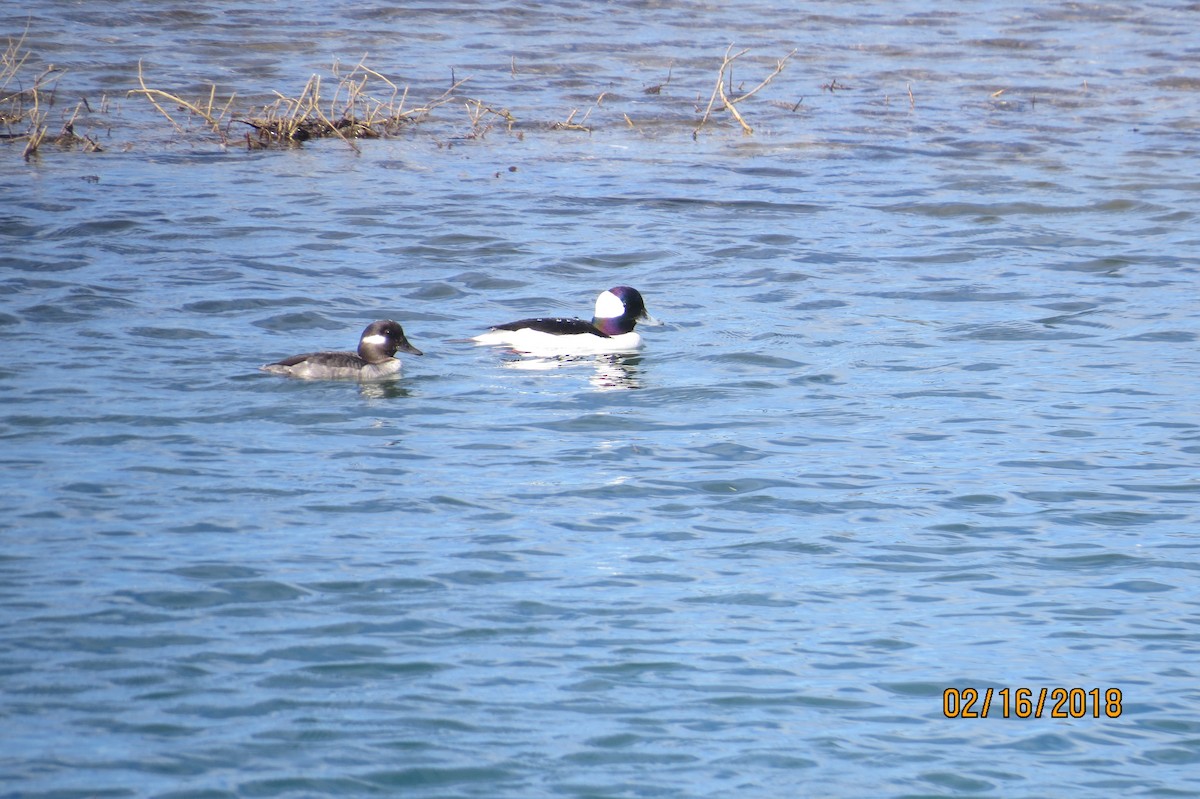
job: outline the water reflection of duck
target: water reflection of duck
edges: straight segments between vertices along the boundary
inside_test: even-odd
[[[507,368],[532,371],[548,371],[567,367],[592,365],[595,371],[587,380],[596,390],[605,391],[637,389],[641,387],[637,366],[641,359],[638,355],[612,353],[586,356],[523,357],[505,361],[503,365]]]
[[[631,352],[643,347],[642,337],[634,330],[639,320],[651,325],[660,324],[648,314],[642,296],[636,289],[626,286],[618,286],[601,293],[596,301],[593,319],[589,322],[576,318],[531,318],[495,326],[472,339],[478,344],[507,346],[519,352],[537,355],[580,355]]]
[[[356,354],[345,351],[320,352],[297,355],[260,367],[262,371],[303,379],[353,380],[363,382],[392,379],[400,376],[402,366],[400,360],[393,357],[398,350],[415,355],[424,354],[408,341],[400,324],[390,320],[381,320],[369,324],[361,335]]]

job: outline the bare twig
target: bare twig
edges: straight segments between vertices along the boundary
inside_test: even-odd
[[[736,98],[732,102],[737,103],[749,98],[763,88],[782,72],[788,60],[796,53],[796,49],[794,49],[777,62],[775,67],[771,74],[752,89]]]
[[[53,105],[54,86],[63,71],[50,64],[43,71],[35,80],[29,93],[33,104],[32,108],[27,114],[30,121],[30,130],[23,153],[23,158],[27,160],[36,155],[41,144],[46,138],[48,131],[46,123],[48,112],[42,110],[44,87],[51,86],[47,105]]]
[[[23,153],[24,160],[28,161],[36,154],[47,132],[45,124],[46,114],[40,110],[40,93],[36,81],[32,91],[33,108],[28,115],[30,119],[30,131]]]
[[[671,79],[673,67],[673,61],[668,68],[668,74],[663,83],[650,86],[643,89],[643,94],[654,95],[660,94],[662,90],[666,88],[669,84]]]
[[[9,84],[22,68],[29,57],[30,53],[22,49],[28,32],[28,22],[26,28],[17,41],[9,39],[5,51],[0,57],[0,91],[6,91]]]
[[[475,99],[469,99],[465,104],[472,127],[471,132],[465,137],[470,139],[483,138],[493,125],[483,123],[484,118],[489,115],[502,119],[506,122],[507,128],[511,131],[512,126],[517,122],[514,116],[506,109],[496,110],[486,105],[482,101]]]
[[[427,115],[434,109],[454,100],[456,90],[471,79],[469,77],[461,80],[456,80],[443,94],[426,104],[414,109],[397,113],[396,119],[414,120]]]
[[[216,87],[212,85],[207,106],[203,108],[166,91],[150,88],[145,84],[142,62],[138,61],[138,81],[141,88],[129,91],[128,95],[141,94],[166,118],[170,121],[178,132],[185,133],[186,129],[164,108],[159,99],[170,101],[204,120],[220,140],[222,146],[226,146],[228,142],[225,132],[222,128],[221,118],[231,106],[234,98],[232,95],[218,116],[213,115]]]
[[[750,50],[744,49],[730,56],[733,47],[732,43],[726,50],[717,78],[714,89],[700,123],[693,132],[694,139],[709,119],[719,97],[722,105],[717,110],[728,110],[742,128],[745,134],[750,134],[754,131],[738,111],[735,105],[754,95],[768,84],[783,71],[787,61],[795,54],[796,50],[792,51],[777,62],[773,71],[754,88],[735,97],[729,95],[733,93],[732,70],[733,62]],[[728,79],[728,90],[725,86]]]
[[[720,82],[718,86],[721,100],[724,106],[742,127],[745,134],[753,134],[753,129],[748,125],[726,93]]]
[[[551,129],[556,130],[572,130],[590,132],[590,128],[578,123],[574,123],[574,119],[579,109],[573,109],[567,119],[561,122],[556,122],[551,125]],[[585,121],[587,115],[585,114]]]
[[[749,51],[744,49],[732,57],[729,54],[733,47],[732,43],[727,49],[721,66],[719,70],[715,86],[701,120],[700,124],[695,130],[693,134],[693,139],[708,120],[718,97],[721,93],[724,80],[725,73],[732,61]]]

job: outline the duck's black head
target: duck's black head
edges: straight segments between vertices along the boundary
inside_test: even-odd
[[[369,363],[378,363],[394,356],[397,351],[401,351],[419,356],[424,354],[408,341],[400,324],[391,320],[382,320],[371,323],[363,332],[358,347],[358,355]]]
[[[596,302],[592,324],[599,329],[610,336],[619,335],[633,331],[639,319],[648,319],[648,313],[642,296],[638,290],[628,286],[616,286],[600,294]]]

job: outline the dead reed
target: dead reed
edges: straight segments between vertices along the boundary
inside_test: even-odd
[[[24,90],[12,87],[30,55],[22,49],[25,33],[16,42],[10,38],[7,42],[4,51],[0,55],[0,124],[8,126],[22,122],[26,116],[25,106],[28,99]]]
[[[219,109],[217,105],[216,85],[212,85],[207,97],[190,102],[173,93],[147,87],[143,73],[142,61],[138,61],[138,80],[140,88],[129,91],[129,95],[142,95],[167,119],[178,132],[186,134],[187,128],[164,107],[162,101],[173,103],[177,109],[199,118],[219,137],[222,146],[227,145],[229,122],[227,117],[236,95],[231,95]]]
[[[234,94],[218,106],[215,85],[204,99],[189,102],[175,93],[147,87],[139,64],[139,88],[129,93],[144,96],[181,133],[186,129],[163,105],[165,100],[190,116],[199,118],[219,139],[223,147],[229,144],[231,124],[236,123],[249,127],[242,137],[248,149],[292,146],[313,139],[338,138],[357,151],[356,140],[394,135],[404,127],[425,118],[436,108],[454,100],[457,91],[468,79],[456,80],[440,95],[422,105],[408,106],[408,88],[402,89],[384,75],[366,66],[365,57],[348,71],[335,61],[331,81],[318,74],[311,76],[299,93],[291,97],[275,90],[276,100],[250,113],[232,116]],[[467,101],[474,135],[482,136],[490,126],[484,121],[492,117],[513,121],[508,111],[496,111],[479,101]]]
[[[465,104],[471,126],[470,131],[463,137],[467,139],[481,139],[492,129],[497,121],[503,121],[507,131],[511,132],[516,122],[515,117],[506,109],[496,110],[476,99],[468,99]]]
[[[65,147],[80,146],[87,151],[95,151],[100,149],[93,139],[75,134],[74,125],[80,110],[78,105],[57,135],[50,135],[49,120],[50,110],[55,104],[57,83],[65,72],[51,64],[35,76],[28,88],[24,88],[22,77],[31,54],[24,48],[25,32],[16,40],[9,38],[0,57],[0,123],[5,129],[0,138],[15,141],[24,141],[22,154],[25,161],[33,158],[45,142]]]
[[[313,74],[295,95],[274,91],[274,100],[247,110],[238,109],[238,94],[220,92],[214,83],[195,97],[151,85],[139,61],[136,87],[126,94],[144,99],[182,136],[213,135],[222,148],[242,144],[248,149],[291,147],[310,140],[335,138],[358,152],[360,140],[394,136],[412,125],[426,120],[437,108],[460,102],[465,109],[467,129],[444,134],[447,147],[459,140],[479,140],[497,128],[520,139],[525,135],[510,110],[461,93],[467,78],[457,79],[452,69],[448,87],[424,103],[411,103],[409,90],[367,65],[365,56],[347,68],[335,61],[329,74]],[[24,36],[8,42],[0,56],[0,139],[24,141],[23,157],[30,158],[46,143],[92,151],[101,149],[93,139],[75,132],[77,122],[92,109],[84,98],[64,119],[60,133],[51,136],[50,112],[63,71],[50,65],[32,76]],[[785,54],[768,74],[749,89],[734,80],[734,66],[749,50],[735,50],[731,43],[721,59],[707,106],[702,106],[698,96],[694,109],[700,120],[691,131],[693,140],[723,111],[748,135],[755,132],[740,107],[778,77],[796,51]],[[542,129],[590,133],[605,122],[591,122],[592,118],[609,117],[631,130],[655,120],[634,120],[622,106],[622,96],[605,106],[606,92],[601,93],[590,106],[568,108],[565,117],[540,123]],[[641,87],[641,96],[663,95],[676,77],[673,62],[661,82]],[[821,88],[832,92],[849,88],[835,80]],[[513,78],[519,74],[514,57],[508,70]],[[804,99],[788,106],[794,114]]]

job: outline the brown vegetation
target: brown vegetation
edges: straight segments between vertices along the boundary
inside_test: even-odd
[[[23,47],[25,35],[20,38],[16,40],[9,39],[0,57],[0,123],[5,129],[0,138],[15,141],[24,141],[22,155],[27,160],[35,156],[42,144],[49,143],[64,147],[80,146],[87,152],[101,149],[95,141],[85,136],[78,136],[73,128],[83,102],[77,106],[58,134],[50,135],[48,126],[49,108],[54,105],[57,83],[65,72],[50,64],[34,77],[29,88],[22,87],[21,76],[30,55]]]
[[[509,110],[458,93],[468,79],[458,80],[452,71],[447,89],[424,103],[409,103],[409,91],[365,64],[365,57],[348,70],[335,62],[330,76],[314,74],[294,96],[275,91],[275,100],[247,112],[236,110],[237,94],[219,92],[215,83],[198,97],[188,98],[183,93],[155,87],[149,83],[139,61],[136,87],[127,94],[145,99],[180,135],[191,136],[199,129],[225,147],[241,143],[248,149],[286,147],[317,139],[336,138],[358,151],[358,140],[391,136],[429,117],[436,108],[461,102],[466,109],[468,129],[448,139],[480,139],[499,125],[510,134],[518,122]],[[55,100],[55,88],[64,71],[48,65],[30,81],[26,77],[29,59],[24,34],[17,41],[10,40],[0,59],[0,138],[25,142],[23,156],[30,159],[46,143],[92,151],[101,149],[93,139],[75,132],[81,113],[93,111],[85,98],[77,105],[57,135],[49,135],[48,110]],[[776,62],[774,70],[748,91],[733,83],[733,66],[748,50],[733,51],[732,45],[725,51],[707,107],[694,109],[701,119],[692,132],[693,139],[722,110],[748,135],[754,131],[738,107],[779,76],[795,50]],[[545,130],[591,132],[589,117],[602,106],[607,93],[601,93],[586,112],[574,107],[557,121],[542,123]],[[669,67],[663,82],[641,89],[642,95],[661,95],[671,83],[674,71]],[[638,127],[628,113],[617,109],[617,118],[631,129]],[[511,74],[517,75],[516,59],[511,60]]]
[[[241,137],[249,149],[291,146],[313,139],[337,137],[357,151],[355,140],[391,136],[407,125],[425,118],[436,108],[455,100],[455,93],[466,80],[456,81],[438,97],[422,105],[407,107],[408,92],[361,61],[344,75],[339,64],[333,64],[333,92],[326,96],[329,80],[314,74],[295,97],[276,92],[276,101],[243,116],[232,116],[234,94],[218,106],[215,86],[211,87],[207,96],[196,101],[187,101],[177,94],[147,87],[139,64],[139,88],[129,94],[143,96],[182,133],[186,128],[164,106],[164,101],[201,120],[226,146],[231,142],[230,129],[234,123],[250,127]],[[474,134],[481,137],[485,128],[483,120],[489,116],[511,119],[507,111],[496,111],[478,101],[467,101]],[[387,88],[377,91],[379,83]]]

